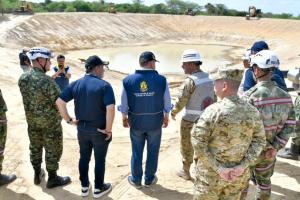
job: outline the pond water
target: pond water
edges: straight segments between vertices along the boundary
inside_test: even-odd
[[[195,45],[177,44],[173,44],[163,43],[162,44],[139,46],[106,48],[96,49],[80,50],[72,51],[68,52],[67,57],[71,59],[78,60],[80,57],[85,59],[92,55],[98,55],[101,59],[110,61],[109,69],[114,70],[126,73],[133,73],[135,69],[139,67],[138,59],[140,54],[145,51],[151,51],[156,55],[156,59],[160,61],[156,65],[156,70],[161,73],[183,73],[180,61],[182,52],[187,49],[194,49],[200,52],[202,58],[203,64],[201,67],[204,71],[206,71],[213,67],[215,67],[223,65],[227,65],[231,63],[230,58],[226,56],[226,52],[233,50],[234,47],[229,46],[217,45],[211,45],[199,44]]]

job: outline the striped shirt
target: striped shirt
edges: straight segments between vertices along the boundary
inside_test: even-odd
[[[293,104],[291,96],[286,92],[278,87],[273,81],[262,81],[255,86],[249,90],[244,94],[244,99],[253,105],[259,110],[261,118],[263,122],[266,135],[267,143],[266,148],[272,147],[278,150],[284,147],[288,141],[289,137],[293,133],[295,124],[296,124]]]

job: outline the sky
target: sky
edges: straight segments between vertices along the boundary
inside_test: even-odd
[[[262,9],[262,12],[270,12],[279,14],[282,13],[289,13],[294,15],[295,16],[299,16],[300,14],[300,0],[188,0],[189,2],[193,2],[197,3],[202,6],[208,4],[206,3],[217,4],[222,4],[226,5],[227,8],[234,9],[241,11],[247,11],[249,6],[251,5],[255,6],[260,9]],[[160,3],[165,3],[165,0],[143,0],[144,4],[149,5]],[[132,0],[105,0],[106,2],[121,3],[132,3]],[[42,2],[45,0],[29,0],[27,1],[36,2]],[[87,1],[97,1],[95,0],[84,0]],[[61,0],[52,0],[55,1],[63,1]],[[69,1],[73,1],[71,0],[66,0]]]

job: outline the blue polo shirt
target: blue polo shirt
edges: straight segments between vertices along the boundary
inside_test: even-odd
[[[60,97],[63,101],[67,102],[74,99],[76,119],[81,123],[88,127],[93,127],[97,128],[104,129],[106,125],[106,106],[113,104],[115,104],[115,99],[113,89],[109,83],[101,79],[96,76],[90,74],[86,74],[84,77],[72,83],[61,93]]]
[[[275,68],[272,75],[271,80],[276,82],[277,86],[286,91],[287,91],[287,87],[284,78],[283,73],[277,68]],[[256,81],[254,80],[253,73],[251,69],[247,69],[245,76],[243,87],[243,90],[246,91],[250,89],[251,88],[256,85]]]

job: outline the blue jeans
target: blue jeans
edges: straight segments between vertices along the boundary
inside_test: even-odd
[[[104,134],[97,132],[92,133],[81,130],[78,130],[78,139],[80,150],[79,169],[81,185],[83,187],[88,187],[89,185],[89,179],[88,174],[89,168],[89,164],[91,156],[92,150],[94,150],[95,166],[94,170],[95,176],[95,180],[94,184],[96,189],[102,189],[104,181],[105,171],[105,161],[108,147],[111,140],[111,139],[107,141],[105,139],[106,136]]]
[[[145,181],[150,182],[154,179],[155,174],[157,170],[159,150],[160,149],[161,135],[162,131],[163,130],[159,129],[152,131],[145,131],[135,130],[131,128],[130,131],[130,135],[132,147],[131,168],[131,172],[133,180],[133,182],[137,183],[141,183],[143,172],[142,166],[144,146],[145,146],[145,141],[147,141],[147,156],[145,170],[145,175],[144,177]]]

